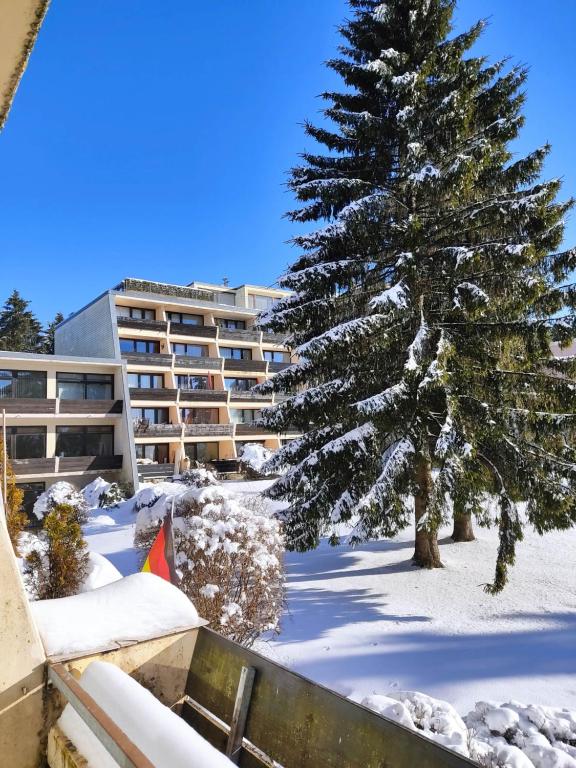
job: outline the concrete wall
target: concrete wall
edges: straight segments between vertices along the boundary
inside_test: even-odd
[[[115,342],[116,334],[116,320],[111,295],[106,293],[60,325],[55,331],[55,354],[60,355],[70,355],[84,357],[114,358],[118,356],[117,346]]]
[[[3,503],[0,495],[0,722],[0,765],[12,768],[37,768],[41,763],[45,730],[43,689],[45,654],[29,608],[28,602],[6,527]]]

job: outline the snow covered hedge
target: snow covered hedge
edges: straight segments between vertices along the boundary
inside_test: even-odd
[[[34,505],[33,510],[34,515],[41,521],[57,506],[62,505],[66,505],[72,507],[76,510],[78,522],[85,522],[88,506],[85,498],[82,492],[69,483],[64,481],[58,481],[52,485],[38,497]]]
[[[576,713],[568,710],[510,702],[502,705],[486,702],[477,703],[474,710],[462,719],[450,704],[418,692],[399,691],[381,695],[374,695],[361,700],[363,705],[475,761],[484,768],[576,768]]]
[[[201,616],[209,621],[214,629],[229,638],[248,646],[266,631],[277,632],[284,603],[283,542],[278,521],[261,511],[248,508],[209,473],[197,469],[199,476],[187,479],[192,485],[181,483],[160,483],[143,489],[135,498],[135,507],[138,511],[135,544],[146,554],[167,512],[175,504],[174,533],[177,566],[182,576],[180,587],[194,604]]]
[[[267,476],[270,474],[264,470],[264,466],[269,459],[273,456],[274,452],[257,443],[248,443],[243,447],[241,455],[239,459],[241,470],[251,479],[259,479]]]

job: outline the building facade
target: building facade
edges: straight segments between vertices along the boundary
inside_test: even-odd
[[[25,507],[29,512],[36,497],[55,481],[64,480],[81,487],[99,475],[109,480],[137,482],[130,417],[125,404],[126,372],[121,362],[108,359],[79,359],[74,357],[10,352],[0,352],[0,424],[6,437],[7,451],[16,476],[16,482],[25,491]]]
[[[236,287],[198,283],[182,286],[126,278],[121,283],[63,322],[56,330],[56,353],[68,355],[110,357],[125,365],[127,386],[125,397],[129,403],[136,463],[140,478],[168,476],[179,470],[187,461],[211,462],[223,469],[235,463],[245,443],[260,443],[273,450],[295,435],[278,435],[265,430],[257,424],[260,408],[274,403],[274,396],[256,395],[251,389],[291,363],[290,354],[280,337],[255,329],[257,314],[288,293],[279,290],[247,285]]]

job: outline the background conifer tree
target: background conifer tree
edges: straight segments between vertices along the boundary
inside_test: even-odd
[[[30,302],[22,298],[18,291],[14,290],[6,302],[3,309],[0,313],[0,349],[22,352],[38,352],[41,347],[41,325],[31,310],[28,309]]]
[[[291,502],[284,519],[290,547],[303,550],[317,545],[321,535],[336,537],[338,523],[354,521],[351,541],[393,535],[416,517],[414,562],[425,567],[441,566],[436,531],[453,514],[460,522],[473,513],[483,523],[497,522],[501,537],[492,591],[502,588],[525,522],[540,532],[572,525],[575,520],[575,452],[565,435],[574,418],[575,392],[563,375],[574,376],[574,360],[550,360],[550,328],[560,314],[557,331],[565,342],[573,335],[574,288],[559,287],[576,264],[575,251],[559,252],[569,203],[556,203],[560,181],[538,182],[548,146],[517,160],[508,148],[521,129],[526,69],[488,62],[468,52],[483,30],[482,22],[461,35],[451,35],[454,0],[351,0],[352,19],[343,26],[341,56],[327,64],[344,79],[343,91],[325,93],[327,121],[320,126],[306,125],[307,134],[325,148],[322,154],[307,153],[292,172],[290,186],[302,206],[289,214],[294,222],[326,221],[325,227],[293,238],[301,253],[280,282],[295,293],[278,304],[260,320],[266,329],[286,334],[300,361],[260,387],[261,391],[300,392],[264,413],[265,424],[280,432],[293,424],[305,434],[279,451],[266,468],[290,467],[268,493]]]
[[[56,326],[60,324],[64,319],[64,315],[58,311],[55,316],[53,321],[48,324],[43,334],[40,351],[45,354],[55,354],[55,332]]]

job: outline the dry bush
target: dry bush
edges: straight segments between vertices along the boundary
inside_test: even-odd
[[[58,504],[44,518],[42,532],[38,538],[38,545],[25,557],[25,577],[28,590],[33,598],[40,600],[64,597],[76,594],[87,576],[89,559],[87,545],[82,535],[82,530],[77,518],[77,510],[70,505]]]

